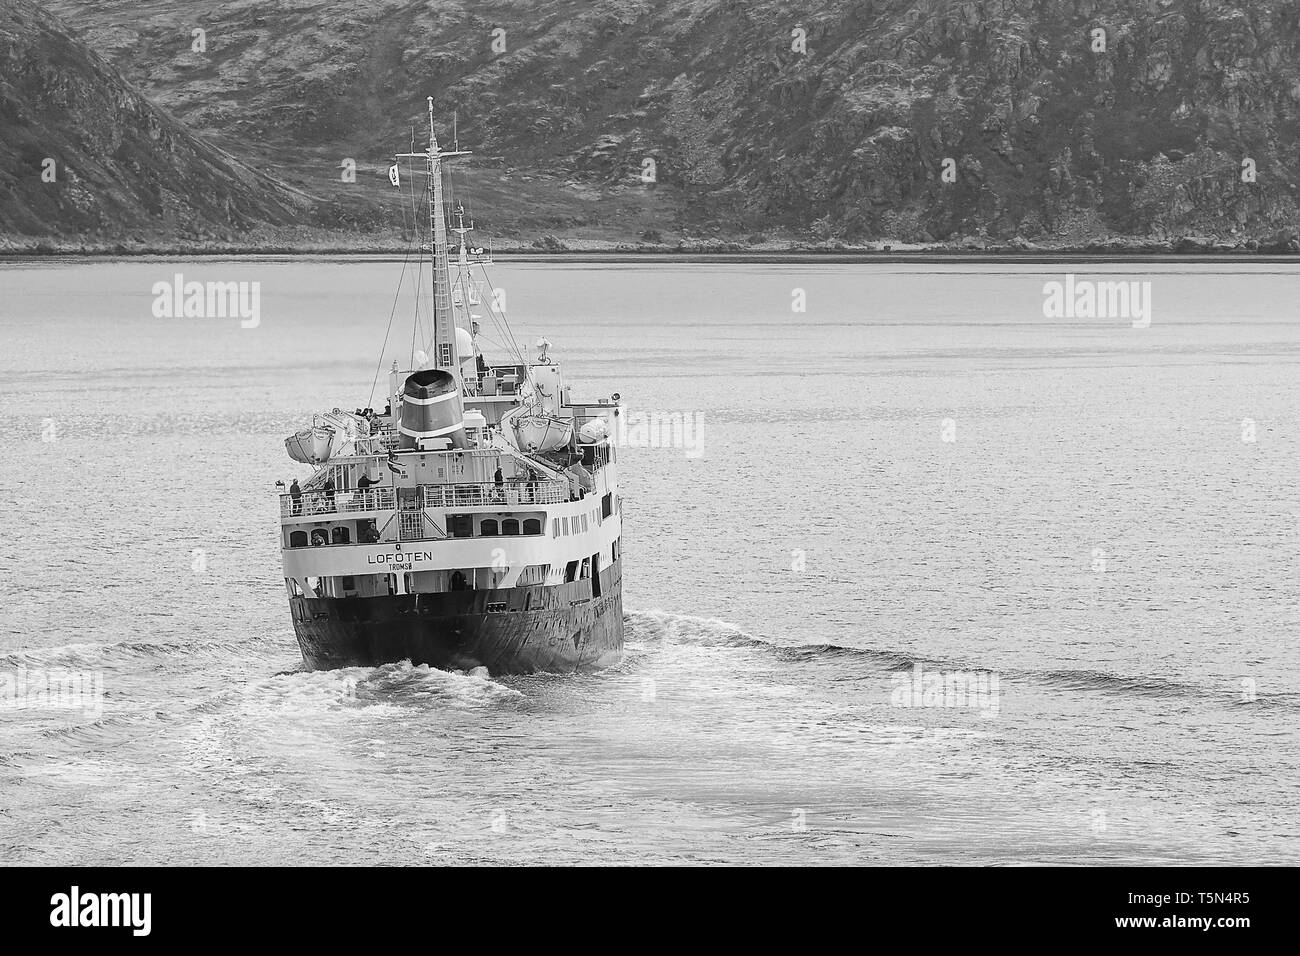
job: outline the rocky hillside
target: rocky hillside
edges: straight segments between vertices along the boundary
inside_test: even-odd
[[[161,234],[198,240],[230,236],[269,222],[291,223],[306,220],[310,201],[200,139],[128,86],[119,73],[67,33],[62,25],[25,0],[0,0],[0,233],[13,237],[57,235],[99,238]]]
[[[372,228],[396,211],[381,174],[387,157],[421,120],[425,94],[437,96],[441,115],[457,112],[461,142],[480,154],[468,176],[486,211],[479,219],[500,235],[673,240],[683,235],[732,239],[1090,242],[1115,237],[1276,237],[1295,225],[1300,165],[1300,7],[1290,0],[822,0],[474,0],[46,0],[82,38],[191,129],[322,198],[332,219]],[[350,158],[359,170],[356,183],[342,183],[339,168]]]

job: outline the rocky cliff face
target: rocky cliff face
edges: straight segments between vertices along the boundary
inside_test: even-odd
[[[1300,159],[1300,8],[1288,0],[825,0],[812,5],[771,0],[485,0],[466,2],[283,0],[49,0],[85,43],[108,57],[153,99],[205,135],[267,165],[314,160],[318,174],[298,182],[353,209],[380,202],[380,192],[326,186],[343,156],[377,168],[423,116],[423,96],[436,95],[441,116],[457,111],[461,140],[481,154],[474,176],[495,189],[493,222],[563,234],[745,236],[754,234],[823,239],[1091,241],[1116,236],[1272,236],[1295,225]],[[194,30],[203,30],[204,51],[194,51]]]
[[[234,235],[259,223],[303,221],[311,203],[231,156],[203,142],[125,83],[118,72],[70,36],[62,25],[25,0],[0,0],[0,232],[16,236],[71,235],[111,238],[138,231],[199,239]]]

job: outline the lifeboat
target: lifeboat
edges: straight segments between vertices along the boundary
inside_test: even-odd
[[[331,413],[316,417],[311,427],[304,429],[285,439],[285,447],[290,458],[301,463],[316,465],[325,462],[366,433],[366,423],[355,415],[336,409]]]
[[[572,436],[572,421],[545,415],[532,415],[516,418],[513,422],[518,447],[529,452],[537,453],[555,450],[568,446]]]
[[[588,444],[598,442],[608,435],[608,424],[603,418],[594,418],[585,423],[579,430],[578,435],[580,442]]]
[[[334,429],[327,426],[317,425],[300,431],[285,439],[286,451],[292,460],[307,464],[318,464],[327,460],[332,456],[337,434]]]

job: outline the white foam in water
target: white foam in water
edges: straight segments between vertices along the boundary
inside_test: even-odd
[[[362,708],[372,714],[379,708],[393,708],[434,702],[456,706],[475,706],[523,699],[522,693],[491,680],[487,667],[478,667],[466,673],[446,671],[405,661],[372,668],[355,667],[324,671],[309,671],[286,674],[250,685],[250,693],[280,699],[285,706],[331,709]]]
[[[477,667],[467,673],[443,671],[426,665],[412,665],[408,661],[376,668],[375,679],[382,677],[386,689],[392,691],[399,700],[409,694],[420,698],[435,700],[457,706],[474,706],[524,700],[524,694],[491,680],[486,667]]]
[[[45,648],[31,648],[0,656],[0,663],[16,665],[34,665],[70,663],[101,657],[105,649],[114,646],[95,643],[74,643]]]
[[[688,615],[674,614],[657,608],[646,611],[632,611],[628,615],[634,628],[645,631],[637,636],[650,640],[659,639],[666,643],[676,642],[706,644],[723,644],[738,640],[743,642],[764,643],[733,623],[721,619]]]

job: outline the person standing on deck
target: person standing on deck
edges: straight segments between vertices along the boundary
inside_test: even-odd
[[[373,486],[379,484],[378,479],[371,479],[368,474],[363,473],[357,482],[357,489],[361,494],[364,506],[368,510],[373,509],[373,495],[369,489]]]
[[[289,492],[292,503],[292,514],[297,517],[301,512],[301,497],[302,493],[297,479],[295,478],[290,485]]]

